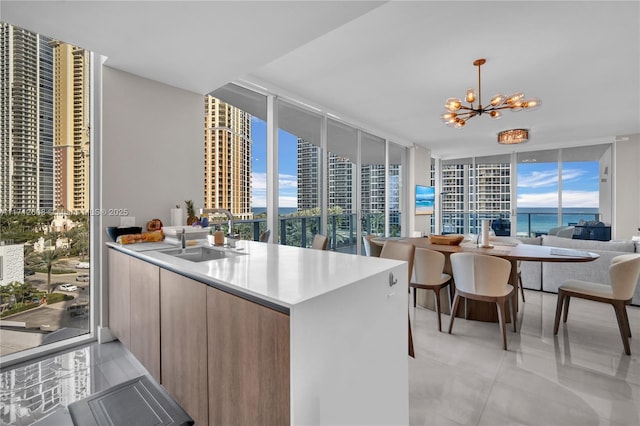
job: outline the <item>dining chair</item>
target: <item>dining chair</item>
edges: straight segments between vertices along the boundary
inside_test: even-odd
[[[260,234],[259,238],[259,242],[268,242],[270,235],[270,230],[268,229],[266,230]]]
[[[394,241],[385,241],[379,257],[384,258],[405,261],[408,263],[408,286],[411,281],[411,277],[413,269],[414,260],[415,246],[412,244]],[[408,316],[408,337],[409,345],[408,350],[410,356],[415,358],[410,318]]]
[[[363,243],[366,256],[379,257],[382,250],[382,247],[379,245],[371,242],[372,239],[378,237],[375,235],[370,235],[363,236]]]
[[[328,245],[328,237],[324,235],[320,234],[316,234],[313,239],[311,247],[313,249],[322,250],[326,250]]]
[[[442,253],[432,250],[421,248],[416,248],[414,256],[414,275],[413,279],[410,283],[410,287],[413,288],[413,307],[416,308],[417,289],[433,290],[435,294],[435,308],[437,313],[438,325],[438,330],[442,332],[441,325],[440,290],[448,286],[451,280],[451,276],[443,272],[445,263],[445,257]],[[451,306],[451,298],[448,292],[448,296],[449,309]]]
[[[509,284],[511,261],[494,256],[472,253],[452,253],[450,258],[456,290],[452,307],[449,328],[449,334],[451,334],[460,297],[488,302],[496,303],[503,341],[503,349],[507,351],[506,322],[505,314],[506,302],[508,299],[514,331],[516,331],[515,297],[517,297],[514,287]]]
[[[618,324],[626,355],[631,355],[629,340],[631,336],[630,325],[625,305],[630,304],[640,276],[640,254],[625,254],[612,258],[609,268],[610,285],[577,280],[565,280],[558,289],[556,313],[554,327],[554,336],[558,333],[561,311],[564,309],[563,322],[567,322],[570,297],[576,297],[593,301],[611,304],[616,314]]]

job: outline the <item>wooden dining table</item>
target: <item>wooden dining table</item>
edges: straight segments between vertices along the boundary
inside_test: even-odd
[[[518,277],[518,261],[561,262],[589,262],[600,258],[599,254],[585,251],[554,247],[514,243],[515,239],[491,240],[492,247],[483,248],[472,242],[463,242],[459,245],[432,244],[428,237],[406,238],[393,237],[393,240],[414,245],[417,248],[424,248],[440,252],[445,255],[445,263],[444,272],[449,274],[453,277],[450,260],[450,254],[464,252],[471,252],[500,257],[510,261],[511,265],[510,283],[514,288],[517,294],[519,282]],[[476,300],[469,300],[459,305],[456,316],[476,320],[492,322],[498,322],[498,316],[495,304]],[[421,306],[430,309],[435,309],[434,299],[428,291],[425,296],[418,299]],[[387,238],[381,237],[372,239],[371,242],[378,245],[383,245]],[[452,295],[455,288],[455,282],[452,278],[450,289]],[[443,313],[450,313],[447,305],[441,307]],[[518,297],[516,297],[516,312],[518,309]]]

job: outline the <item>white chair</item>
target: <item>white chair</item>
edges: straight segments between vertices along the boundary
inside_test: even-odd
[[[321,250],[325,250],[327,249],[328,241],[328,237],[324,235],[319,234],[315,234],[313,239],[311,247],[313,249]]]
[[[441,289],[449,285],[451,278],[449,274],[443,273],[445,262],[445,255],[439,252],[422,248],[416,248],[414,256],[414,277],[409,286],[413,289],[413,306],[416,307],[417,289],[433,290],[435,294],[435,308],[437,313],[438,325],[438,330],[441,331],[440,293]],[[449,295],[449,307],[451,307],[451,301]]]
[[[562,227],[557,227],[549,229],[548,234],[549,235],[561,237],[566,238],[572,238],[574,233],[575,227],[573,226],[560,226]]]
[[[611,304],[615,311],[626,355],[631,355],[629,340],[631,333],[626,307],[631,302],[640,274],[640,254],[625,254],[613,258],[609,267],[610,285],[577,280],[567,280],[559,287],[554,328],[554,336],[558,333],[561,312],[564,306],[564,314],[563,323],[567,321],[570,298],[577,297],[598,302]]]
[[[456,289],[450,318],[449,333],[451,334],[460,297],[496,303],[503,341],[503,349],[507,350],[505,307],[508,298],[514,331],[516,331],[515,297],[518,297],[513,286],[509,284],[511,265],[509,261],[498,257],[471,253],[453,253],[450,258]]]

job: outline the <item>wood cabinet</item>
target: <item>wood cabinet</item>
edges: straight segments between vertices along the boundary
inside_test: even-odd
[[[114,250],[109,250],[109,328],[112,334],[125,345],[157,381],[161,382],[160,369],[160,337],[159,274],[160,268],[147,262],[142,261]]]
[[[181,406],[185,409],[198,425],[210,424],[208,419],[207,346],[207,285],[195,281],[162,268],[160,274],[160,318],[161,342],[160,347],[162,384]]]
[[[119,339],[125,346],[129,348],[131,343],[130,322],[130,278],[129,269],[131,256],[113,250],[109,250],[109,284],[108,288],[109,298],[109,327],[111,334]]]
[[[130,322],[130,333],[131,341],[129,347],[132,353],[158,382],[161,382],[160,355],[160,268],[147,262],[130,257],[130,297],[131,301]]]
[[[290,425],[290,371],[289,316],[211,287],[207,287],[208,364],[209,382],[209,423],[218,425]]]

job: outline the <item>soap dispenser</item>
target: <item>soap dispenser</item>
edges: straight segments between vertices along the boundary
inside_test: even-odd
[[[214,233],[214,245],[219,246],[225,245],[224,244],[224,234],[222,230],[217,225],[216,230]]]

